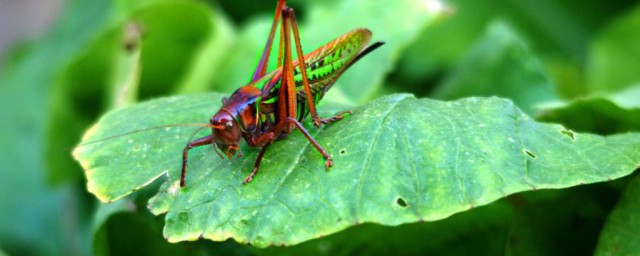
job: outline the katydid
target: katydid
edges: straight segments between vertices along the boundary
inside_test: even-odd
[[[358,60],[383,44],[381,41],[369,45],[372,33],[367,29],[361,28],[350,31],[308,54],[303,54],[294,10],[286,5],[286,0],[278,0],[273,23],[262,55],[249,84],[239,88],[227,99],[223,99],[223,105],[210,120],[211,134],[189,142],[184,148],[180,184],[181,188],[186,186],[188,153],[190,149],[201,146],[212,145],[215,151],[222,157],[221,151],[230,159],[237,153],[241,154],[239,144],[243,138],[249,146],[261,148],[250,175],[245,178],[243,184],[251,182],[257,173],[266,151],[277,139],[281,139],[297,128],[302,133],[324,158],[326,168],[330,168],[333,164],[332,158],[327,152],[309,133],[300,123],[310,114],[316,127],[343,119],[348,110],[328,118],[320,118],[316,110],[316,105],[345,70]],[[280,34],[278,68],[270,73],[265,72],[278,25],[281,25]],[[297,52],[297,60],[292,60],[292,41]]]

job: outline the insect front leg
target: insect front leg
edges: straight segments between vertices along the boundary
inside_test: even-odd
[[[265,153],[267,149],[272,143],[273,139],[271,139],[268,143],[264,145],[258,155],[256,160],[254,164],[254,167],[250,175],[247,176],[243,182],[243,186],[244,185],[252,181],[254,177],[257,173],[260,167],[261,162]]]
[[[208,145],[213,143],[213,135],[209,135],[204,137],[203,137],[190,142],[186,145],[183,151],[183,154],[182,165],[180,183],[180,187],[185,187],[186,185],[186,174],[187,170],[188,152],[190,149],[201,146]]]

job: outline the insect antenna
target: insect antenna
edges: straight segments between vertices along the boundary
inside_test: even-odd
[[[208,123],[184,123],[182,124],[172,124],[157,126],[136,130],[99,139],[79,144],[75,147],[79,147],[88,145],[101,142],[110,140],[129,135],[147,131],[159,129],[163,128],[178,127],[202,127],[195,132],[197,132],[205,128],[220,128]]]
[[[193,137],[203,129],[210,127],[218,129],[221,129],[221,127],[209,124],[209,126],[205,126],[201,127],[192,133],[188,140],[189,142],[193,140]],[[223,157],[217,146],[218,145],[214,142],[212,142],[212,145],[215,153],[222,159],[223,159]]]

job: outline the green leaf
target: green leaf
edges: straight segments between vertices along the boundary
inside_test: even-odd
[[[510,26],[502,22],[495,22],[489,27],[485,36],[481,38],[438,89],[434,92],[434,96],[443,99],[456,99],[471,96],[497,96],[506,97],[513,100],[519,107],[524,108],[527,113],[533,113],[535,104],[556,99],[552,83],[549,76],[536,56],[530,51],[528,46],[519,37]]]
[[[538,50],[544,50],[545,55],[566,56],[573,61],[585,59],[588,42],[594,34],[600,31],[602,24],[621,10],[625,9],[630,4],[623,1],[614,2],[578,1],[574,0],[564,1],[514,1],[492,0],[479,1],[471,0],[446,0],[453,8],[452,15],[445,20],[424,30],[420,35],[417,41],[410,46],[403,55],[397,71],[401,77],[413,81],[428,80],[433,79],[434,72],[445,72],[455,65],[491,22],[497,18],[508,21],[526,36],[529,42]],[[572,63],[572,68],[577,68],[579,63]]]
[[[486,206],[478,207],[437,222],[422,222],[391,227],[371,224],[360,225],[329,236],[313,240],[290,247],[272,247],[255,250],[258,255],[420,255],[426,252],[436,255],[585,255],[592,254],[608,209],[602,207],[610,205],[608,196],[612,195],[609,182],[557,190],[548,190],[527,192],[509,196]]]
[[[640,211],[640,177],[635,177],[633,181],[628,184],[627,188],[622,197],[612,212],[611,212],[607,221],[603,228],[595,255],[632,255],[637,254],[640,250],[640,239],[638,235],[638,230],[640,230],[640,222],[637,215]]]
[[[82,244],[82,237],[86,237],[81,228],[83,216],[75,216],[78,212],[74,208],[79,202],[72,189],[51,189],[46,179],[47,169],[46,148],[47,126],[50,116],[52,87],[62,69],[88,45],[90,40],[104,27],[113,11],[110,1],[67,1],[54,28],[43,36],[43,40],[32,44],[24,55],[10,63],[5,63],[6,67],[0,76],[0,116],[7,121],[0,125],[0,208],[0,247],[13,255],[85,254],[89,249]],[[65,157],[69,160],[69,153],[66,149]],[[66,169],[58,172],[73,172]],[[59,150],[64,151],[61,144]]]
[[[139,47],[131,50],[126,49],[125,42],[126,27],[124,23],[118,23],[106,28],[76,55],[74,59],[60,72],[52,90],[49,122],[47,126],[48,138],[45,142],[47,149],[47,157],[50,179],[53,183],[57,184],[80,179],[82,173],[78,171],[78,166],[69,156],[69,149],[77,142],[79,134],[91,124],[92,118],[105,109],[110,109],[119,105],[130,104],[136,100],[139,68]]]
[[[142,24],[144,31],[142,42],[142,65],[143,71],[141,77],[140,95],[144,98],[156,95],[165,95],[175,90],[195,91],[199,90],[184,88],[183,81],[190,81],[190,76],[201,76],[198,71],[190,69],[194,63],[201,63],[202,59],[197,57],[201,55],[211,56],[208,46],[217,44],[220,39],[216,37],[220,27],[214,24],[213,12],[205,4],[193,1],[160,1],[156,4],[144,6],[131,15],[131,19]],[[200,80],[198,84],[193,86],[200,89]]]
[[[236,35],[228,21],[214,8],[211,18],[211,28],[206,39],[199,45],[199,49],[191,63],[189,71],[181,80],[177,92],[182,94],[207,91],[215,77],[228,76],[222,69],[226,64],[223,57],[227,55],[232,51],[232,46],[237,43],[235,39]]]
[[[266,18],[253,21],[241,30],[231,49],[225,55],[224,60],[224,64],[219,67],[220,70],[213,72],[220,73],[212,78],[212,83],[214,91],[221,92],[232,92],[242,85],[248,84],[255,68],[258,63],[260,55],[268,36],[268,33],[272,20]]]
[[[567,102],[558,102],[541,105],[538,120],[549,122],[561,123],[574,130],[582,132],[591,132],[601,134],[610,134],[634,131],[640,131],[640,89],[640,85],[638,85],[624,90],[606,95],[588,97]]]
[[[450,102],[414,98],[409,95],[391,95],[354,109],[353,115],[340,122],[317,129],[309,128],[315,138],[334,158],[334,167],[326,172],[323,159],[298,131],[271,146],[264,158],[261,170],[252,183],[243,187],[242,181],[251,170],[258,150],[245,148],[245,157],[230,161],[219,159],[208,146],[191,151],[186,189],[178,186],[182,151],[194,128],[180,127],[166,127],[139,132],[79,146],[73,153],[86,170],[89,191],[103,201],[112,201],[124,196],[160,177],[169,177],[159,194],[151,200],[149,207],[156,214],[167,213],[165,235],[169,241],[195,240],[200,237],[220,241],[231,237],[240,242],[262,247],[270,245],[290,245],[336,232],[358,223],[368,222],[395,225],[423,220],[434,221],[477,206],[484,205],[510,194],[522,191],[550,188],[560,188],[614,179],[631,173],[640,161],[640,134],[628,134],[605,137],[571,132],[558,125],[536,123],[509,101],[497,98],[471,98]],[[129,131],[153,126],[206,120],[219,105],[221,95],[208,94],[188,97],[173,97],[155,100],[112,112],[103,117],[82,139],[86,143]]]
[[[115,45],[118,50],[114,52],[109,52],[115,57],[113,73],[110,77],[109,86],[110,91],[108,99],[110,100],[108,109],[112,109],[132,104],[137,101],[138,89],[141,70],[141,38],[143,31],[142,25],[135,22],[129,22],[123,26],[120,38]]]
[[[588,80],[591,91],[596,92],[609,92],[619,90],[625,88],[630,85],[640,82],[640,73],[637,68],[640,64],[640,35],[636,32],[640,30],[640,4],[635,7],[626,14],[616,19],[608,25],[595,41],[591,48],[591,54],[588,66]]]

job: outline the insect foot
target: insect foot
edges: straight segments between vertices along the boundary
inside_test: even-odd
[[[332,167],[333,166],[333,162],[330,156],[329,156],[326,158],[325,167],[328,169]]]
[[[312,121],[314,122],[313,123],[315,127],[319,128],[321,125],[321,123],[327,124],[325,123],[320,119],[316,119]]]
[[[243,184],[244,185],[248,184],[249,183],[253,180],[255,174],[253,173],[252,173],[244,179]]]

